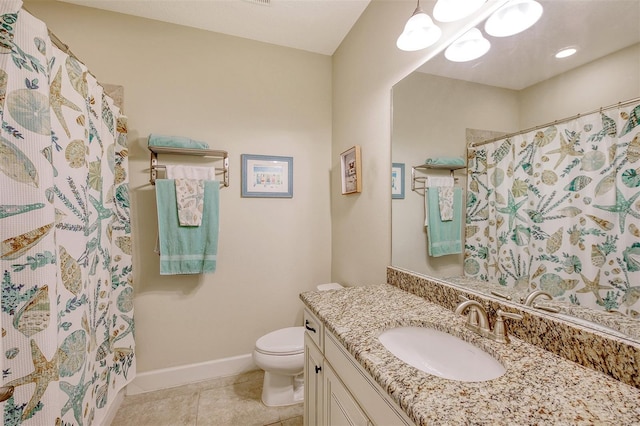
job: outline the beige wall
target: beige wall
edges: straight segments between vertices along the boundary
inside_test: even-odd
[[[422,191],[411,192],[411,166],[423,164],[428,157],[455,156],[466,158],[466,128],[510,132],[518,130],[518,92],[479,84],[414,72],[393,87],[393,140],[392,161],[405,164],[405,198],[392,200],[392,265],[412,271],[437,277],[462,275],[463,254],[438,257],[428,257],[426,230],[424,226],[425,199]],[[458,187],[466,187],[465,173],[463,169],[455,174],[459,177]],[[448,171],[429,170],[428,176],[450,175]],[[416,172],[417,176],[427,177],[426,173]]]
[[[481,21],[501,4],[504,0],[489,0],[476,14],[455,23],[442,24],[443,35],[436,45],[417,52],[403,52],[397,49],[395,41],[415,8],[415,1],[395,0],[373,0],[333,56],[333,120],[331,197],[332,211],[332,279],[352,285],[368,285],[386,282],[385,268],[391,262],[391,207],[390,184],[391,87],[466,31],[464,29]],[[363,168],[363,190],[361,194],[341,195],[339,154],[355,144],[361,145]],[[432,10],[435,1],[421,1],[424,10]]]
[[[136,340],[138,372],[202,362],[250,353],[258,337],[277,328],[301,324],[302,307],[298,294],[330,280],[331,243],[329,193],[331,134],[331,57],[158,22],[55,2],[26,1],[24,6],[49,26],[91,70],[101,82],[124,85],[125,112],[129,116],[130,182],[134,243]],[[159,276],[158,256],[153,252],[157,226],[154,189],[149,183],[146,138],[150,132],[186,136],[209,142],[212,148],[229,151],[231,172],[230,187],[221,190],[219,258],[215,274],[195,276]],[[294,158],[294,199],[241,198],[240,154],[288,155]]]
[[[520,128],[524,129],[583,113],[640,96],[640,44],[636,44],[540,83],[529,87],[520,92]]]

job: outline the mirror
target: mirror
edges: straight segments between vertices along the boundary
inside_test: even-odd
[[[411,190],[411,167],[423,164],[428,157],[455,156],[466,158],[466,143],[485,140],[500,134],[515,132],[600,108],[640,96],[640,2],[636,0],[591,0],[579,1],[537,0],[544,6],[544,15],[534,26],[515,36],[504,38],[488,37],[492,45],[487,55],[473,61],[462,63],[450,62],[440,53],[393,87],[392,162],[405,165],[405,197],[392,199],[392,266],[436,278],[459,277],[463,275],[463,254],[434,257],[427,256],[427,239],[424,225],[425,200],[423,192]],[[620,330],[635,329],[634,339],[640,340],[638,323],[629,318],[619,318],[609,313],[567,308],[564,312]],[[570,46],[578,47],[578,54],[564,59],[553,58],[557,50]],[[464,170],[456,172],[458,186],[466,188],[466,174]],[[431,170],[429,176],[447,176],[449,171]],[[433,9],[424,4],[427,14]],[[459,279],[458,285],[470,285]]]

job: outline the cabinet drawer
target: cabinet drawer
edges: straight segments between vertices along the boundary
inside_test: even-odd
[[[314,342],[321,352],[324,350],[323,342],[324,330],[323,325],[317,318],[314,314],[307,309],[304,309],[303,319],[304,323],[305,331],[306,335],[310,337],[313,342]]]

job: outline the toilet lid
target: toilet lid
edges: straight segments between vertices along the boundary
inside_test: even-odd
[[[304,327],[288,327],[271,332],[263,336],[256,341],[256,350],[265,354],[278,355],[285,355],[298,354],[304,352]]]

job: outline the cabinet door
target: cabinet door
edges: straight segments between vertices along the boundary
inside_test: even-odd
[[[328,363],[324,364],[324,421],[327,426],[365,426],[369,425],[368,419],[356,402],[337,376]]]
[[[327,331],[324,337],[325,349],[324,353],[325,359],[325,365],[331,365],[332,369],[346,386],[347,390],[354,396],[358,404],[373,424],[384,426],[393,425],[415,425],[413,421],[407,417],[388,395],[349,353],[346,349],[338,343],[336,337]]]
[[[324,375],[323,368],[324,359],[323,355],[314,343],[310,336],[305,335],[305,355],[304,378],[304,387],[305,391],[304,402],[304,426],[323,426],[322,417],[323,379]]]

